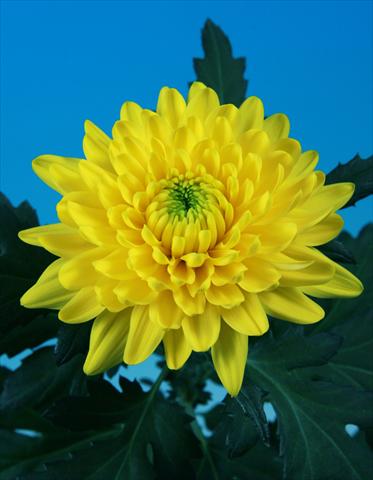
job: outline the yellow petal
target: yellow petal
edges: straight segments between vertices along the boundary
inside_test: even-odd
[[[105,308],[99,303],[97,296],[93,287],[85,287],[78,291],[64,306],[59,312],[58,317],[61,321],[68,323],[80,323],[88,321],[99,315]]]
[[[207,351],[216,341],[219,335],[220,329],[220,309],[207,303],[203,314],[190,317],[184,317],[182,324],[184,334],[188,342],[194,351]]]
[[[97,248],[92,248],[64,262],[59,272],[59,280],[65,289],[74,290],[87,286],[94,285],[99,276],[99,275],[92,263],[108,254],[108,250],[102,247],[95,247]]]
[[[203,292],[198,292],[193,298],[191,295],[187,287],[186,286],[182,286],[177,288],[173,291],[173,295],[175,302],[178,306],[187,316],[191,316],[195,315],[202,314],[205,308],[206,298]]]
[[[239,108],[239,117],[237,128],[238,133],[255,128],[261,129],[263,125],[264,113],[264,109],[262,101],[257,97],[248,97]]]
[[[152,354],[162,340],[164,334],[164,330],[149,319],[149,310],[147,306],[135,306],[132,311],[128,336],[123,359],[126,364],[135,364],[140,363]]]
[[[135,305],[146,305],[150,303],[157,298],[157,292],[150,289],[147,282],[137,277],[127,280],[122,281],[115,289],[115,293],[118,297],[120,301],[124,303],[129,302]]]
[[[197,117],[202,121],[206,120],[207,116],[218,108],[219,104],[219,100],[217,95],[215,91],[208,87],[202,88],[198,87],[194,87],[195,94],[191,95],[188,103],[186,112],[188,117],[193,116]]]
[[[106,256],[92,262],[94,269],[101,273],[107,277],[118,280],[130,280],[137,277],[136,273],[128,269],[127,265],[128,251],[122,248],[119,248],[112,251]]]
[[[252,226],[250,229],[250,234],[258,234],[261,244],[259,251],[261,253],[270,253],[284,250],[294,239],[297,233],[297,227],[295,223],[277,222],[270,225],[260,226]]]
[[[108,246],[112,244],[113,248],[118,247],[116,235],[116,231],[110,227],[103,227],[97,228],[90,226],[81,226],[79,229],[84,239],[94,245],[99,246]]]
[[[207,88],[206,85],[201,82],[196,81],[191,84],[188,94],[188,102],[202,90],[203,90]]]
[[[21,231],[18,234],[19,238],[26,243],[43,247],[52,253],[60,257],[78,254],[82,252],[90,247],[87,241],[83,239],[77,230],[63,224],[51,224],[49,225],[36,227]]]
[[[263,335],[268,330],[269,326],[268,319],[261,303],[256,294],[246,295],[244,303],[232,309],[228,310],[223,309],[221,313],[224,320],[231,328],[245,335],[252,336]]]
[[[182,319],[184,314],[175,303],[172,294],[170,290],[165,290],[160,292],[156,300],[150,303],[149,308],[149,316],[152,321],[157,324],[162,328],[180,328]]]
[[[330,280],[333,276],[335,271],[335,265],[324,257],[315,258],[311,264],[299,270],[289,270],[281,271],[281,275],[280,286],[296,286],[315,285],[324,284]],[[307,261],[307,256],[303,258]],[[298,259],[301,259],[300,254]]]
[[[306,324],[315,323],[319,321],[324,317],[325,313],[321,307],[306,296],[298,288],[284,287],[271,292],[264,292],[258,295],[267,313],[277,318],[300,324]]]
[[[69,179],[74,178],[73,185],[74,187],[79,180],[80,176],[78,167],[79,165],[80,159],[50,155],[43,155],[34,159],[32,163],[33,171],[49,186],[60,193],[64,194],[67,193],[67,184],[64,189],[61,184],[61,170],[55,170],[58,175],[58,179],[57,183],[53,175],[53,170],[51,173],[51,167],[57,165],[62,167],[66,172],[66,174]]]
[[[128,101],[123,104],[120,112],[120,116],[121,120],[124,120],[135,124],[138,123],[142,124],[142,116],[141,118],[142,109],[138,104],[134,102]]]
[[[105,210],[98,208],[94,208],[87,206],[71,201],[67,201],[67,209],[70,216],[77,226],[90,226],[98,228],[102,227],[108,227],[107,216]]]
[[[94,288],[98,298],[99,302],[110,312],[118,312],[129,306],[131,304],[128,302],[120,302],[117,296],[114,292],[115,289],[118,285],[118,281],[105,278],[101,278],[96,284]]]
[[[172,127],[176,128],[179,124],[182,118],[185,111],[186,106],[185,101],[181,94],[177,90],[173,88],[163,87],[160,92],[157,107],[157,113],[163,117],[169,122]]]
[[[192,349],[187,341],[181,328],[173,330],[170,330],[165,333],[163,340],[166,361],[168,368],[173,370],[181,368],[190,356]]]
[[[84,126],[85,128],[85,136],[83,142],[83,148],[86,159],[108,170],[112,170],[111,162],[110,162],[108,150],[110,139],[106,134],[95,125],[87,119]]]
[[[80,173],[84,182],[97,199],[99,200],[101,205],[106,209],[123,203],[123,198],[120,192],[117,182],[117,177],[98,165],[85,161],[81,161],[79,167]]]
[[[214,305],[220,306],[226,308],[232,308],[237,305],[244,301],[244,296],[240,288],[235,285],[230,284],[218,287],[213,285],[206,291],[206,299]]]
[[[300,245],[301,244],[311,246],[316,246],[321,245],[328,242],[333,239],[339,234],[343,227],[344,222],[341,216],[337,214],[333,213],[324,219],[319,223],[309,228],[307,228],[298,234],[296,238],[295,243]]]
[[[269,288],[277,284],[281,276],[278,270],[269,263],[263,260],[256,258],[250,258],[244,262],[247,269],[244,273],[243,279],[239,283],[240,287],[247,291],[247,292],[254,293],[260,292]]]
[[[212,357],[215,368],[219,378],[230,395],[234,396],[238,395],[242,384],[246,363],[248,351],[248,337],[233,330],[226,324],[222,322],[219,338],[212,348]]]
[[[245,156],[249,153],[255,153],[253,154],[263,155],[267,152],[270,146],[270,141],[268,135],[263,130],[252,129],[245,132],[239,136],[238,141],[242,148],[243,152]]]
[[[64,263],[64,260],[58,259],[50,264],[42,274],[36,283],[28,290],[24,293],[20,300],[20,304],[28,308],[42,308],[59,309],[71,299],[74,294],[71,292],[66,290],[61,284],[58,279],[58,274],[61,267]]]
[[[246,99],[239,108],[239,113],[237,125],[237,133],[244,132],[251,129],[258,129],[262,128],[263,124],[264,114],[264,109],[262,101],[258,98],[253,96]]]
[[[354,183],[338,183],[334,184],[321,187],[321,188],[305,202],[302,204],[302,208],[311,210],[312,211],[321,211],[326,209],[326,206],[335,211],[339,209],[348,202],[348,200],[352,197],[355,187]]]
[[[213,275],[211,279],[213,284],[217,286],[221,286],[225,285],[229,283],[239,283],[243,279],[245,270],[247,269],[246,266],[241,263],[232,263],[225,266],[215,266],[215,270]]]
[[[129,308],[119,313],[111,313],[105,310],[93,322],[90,338],[89,351],[83,367],[84,372],[88,375],[94,375],[103,372],[116,365],[122,362],[123,354],[128,334],[130,322],[131,309]]]
[[[363,286],[359,279],[346,269],[338,264],[335,264],[335,273],[332,279],[321,285],[317,285],[310,287],[304,288],[303,291],[308,294],[315,297],[324,298],[343,297],[350,298],[358,296],[363,292]]]
[[[275,142],[283,138],[287,138],[289,134],[290,128],[290,123],[288,117],[285,115],[280,113],[276,114],[270,116],[264,120],[263,130],[266,131],[272,142]]]

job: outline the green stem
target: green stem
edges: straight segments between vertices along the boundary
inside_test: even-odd
[[[132,450],[133,444],[142,426],[142,424],[155,397],[160,387],[168,372],[167,366],[164,366],[159,374],[148,395],[145,406],[141,415],[137,423],[135,430],[134,430],[125,456],[115,478],[121,478],[120,476],[124,467],[125,467],[127,460]]]
[[[191,424],[191,427],[194,433],[200,442],[202,450],[204,454],[204,458],[209,462],[213,480],[219,480],[219,476],[217,471],[213,460],[210,453],[208,444],[204,435],[196,418],[194,410],[191,406],[186,406],[186,412],[195,419],[193,421]],[[197,478],[198,478],[204,464],[203,460],[197,473]]]

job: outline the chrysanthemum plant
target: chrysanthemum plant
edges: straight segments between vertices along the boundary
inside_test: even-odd
[[[228,38],[209,20],[201,34],[206,58],[194,60],[197,77],[185,99],[175,88],[162,88],[155,112],[126,101],[109,137],[91,122],[85,122],[84,159],[44,155],[32,161],[35,173],[62,196],[56,208],[60,224],[37,226],[37,215],[26,201],[14,209],[4,196],[1,201],[1,286],[0,351],[11,357],[27,349],[31,353],[14,372],[3,367],[0,372],[0,479],[189,480],[327,480],[364,480],[372,473],[372,339],[371,296],[372,225],[365,226],[356,238],[344,231],[339,209],[351,206],[372,193],[372,157],[364,160],[357,156],[326,175],[317,168],[318,152],[302,150],[300,143],[290,136],[289,120],[286,115],[265,113],[261,99],[246,96],[245,60],[233,58]],[[156,353],[160,374],[154,381],[128,381],[126,366],[140,363]],[[205,388],[221,383],[228,393],[218,405]],[[269,422],[264,406],[271,405],[275,413]],[[44,341],[57,338],[55,348]],[[355,424],[355,435],[344,427]]]

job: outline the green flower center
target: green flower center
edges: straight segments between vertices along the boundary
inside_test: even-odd
[[[198,181],[193,180],[175,179],[171,185],[167,187],[168,193],[168,199],[167,203],[168,211],[171,214],[183,217],[187,215],[190,210],[192,210],[197,213],[202,209],[206,201],[206,193],[203,189]]]

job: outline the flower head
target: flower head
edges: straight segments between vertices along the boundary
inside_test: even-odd
[[[60,223],[28,229],[19,233],[22,241],[43,247],[59,257],[45,271],[34,286],[23,295],[21,302],[26,308],[56,308],[63,323],[80,323],[95,319],[92,327],[89,352],[84,367],[86,374],[96,374],[124,361],[129,364],[141,363],[163,342],[167,365],[172,369],[180,369],[193,351],[211,351],[214,364],[222,383],[233,396],[240,391],[248,351],[248,337],[264,334],[268,328],[267,314],[292,322],[303,324],[318,322],[324,315],[322,308],[308,297],[357,296],[362,290],[361,282],[349,272],[323,255],[316,247],[333,239],[341,230],[344,221],[335,212],[349,200],[355,187],[350,182],[324,186],[325,174],[315,170],[318,159],[316,151],[302,152],[299,142],[289,137],[289,121],[285,115],[277,114],[264,119],[262,101],[251,96],[238,108],[232,105],[220,105],[216,93],[197,81],[190,87],[187,103],[177,90],[164,87],[160,93],[156,112],[144,109],[130,101],[123,105],[120,119],[114,126],[111,139],[90,122],[86,122],[83,146],[86,160],[47,155],[36,158],[32,166],[39,177],[64,196],[56,207]]]

